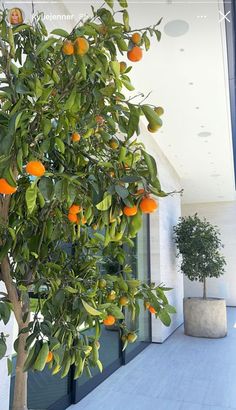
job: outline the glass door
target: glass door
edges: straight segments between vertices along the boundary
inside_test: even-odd
[[[149,240],[150,242],[149,229],[149,216],[144,214],[143,219],[143,228],[139,233],[135,241],[135,246],[131,254],[129,250],[129,253],[127,257],[127,261],[132,267],[133,273],[133,277],[147,283],[151,282],[150,281],[150,247]],[[129,343],[127,347],[124,352],[124,363],[127,363],[146,347],[151,341],[151,318],[149,312],[144,309],[143,303],[141,300],[139,305],[140,309],[139,317],[132,320],[130,313],[126,313],[126,322],[130,330],[135,332],[138,336],[138,338],[135,343]]]

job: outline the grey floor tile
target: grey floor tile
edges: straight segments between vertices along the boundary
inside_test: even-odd
[[[183,327],[178,328],[174,334],[162,344],[152,344],[126,366],[120,368],[79,403],[71,407],[67,410],[122,410],[122,406],[126,410],[236,410],[236,329],[234,325],[236,321],[236,308],[228,308],[228,337],[221,339],[204,339],[185,336],[183,332]]]

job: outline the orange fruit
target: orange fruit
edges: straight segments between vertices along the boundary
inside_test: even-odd
[[[87,40],[83,37],[78,37],[74,42],[74,54],[83,56],[84,55],[88,52],[89,48],[89,44]]]
[[[26,166],[26,172],[31,175],[38,177],[39,177],[43,176],[45,172],[45,168],[41,161],[30,161]]]
[[[72,214],[78,214],[82,209],[83,208],[79,205],[73,204],[69,209],[69,213]]]
[[[126,306],[129,302],[128,298],[126,296],[122,296],[121,298],[120,296],[119,303],[121,306]]]
[[[99,279],[98,286],[101,290],[102,289],[106,287],[107,283],[107,282],[104,278],[100,278],[102,279]]]
[[[152,306],[151,306],[147,309],[151,312],[149,313],[156,314],[157,313],[154,307]]]
[[[70,55],[74,54],[74,48],[73,43],[69,40],[65,40],[64,44],[63,42],[62,50],[65,55]]]
[[[125,72],[127,68],[127,66],[126,62],[122,61],[121,63],[120,61],[120,72],[121,74]]]
[[[96,123],[99,125],[103,125],[105,120],[104,120],[103,116],[99,115],[96,115],[95,118]]]
[[[145,192],[144,188],[141,188],[136,191],[135,195],[141,195],[145,193]]]
[[[69,221],[73,223],[78,223],[79,222],[78,218],[76,214],[69,213],[68,216]]]
[[[134,33],[131,38],[132,42],[137,45],[138,44],[140,43],[141,39],[141,35],[138,33]]]
[[[46,363],[48,363],[52,361],[53,359],[53,354],[50,350],[47,356]]]
[[[148,308],[149,310],[150,304],[149,302],[145,302],[145,306],[147,310]]]
[[[143,213],[150,213],[154,212],[158,208],[158,204],[156,200],[155,199],[148,196],[149,197],[143,197],[140,203],[140,208]]]
[[[109,142],[110,149],[111,148],[114,150],[118,148],[119,146],[119,144],[113,137]]]
[[[128,216],[132,216],[136,215],[138,210],[136,206],[135,205],[131,207],[125,206],[125,208],[123,210],[124,215]]]
[[[72,142],[79,142],[81,138],[80,134],[76,132],[74,132],[71,137]]]
[[[127,56],[129,60],[133,62],[137,62],[141,60],[143,55],[142,49],[140,47],[136,46],[135,46],[130,50],[128,51]]]
[[[114,324],[116,320],[114,316],[113,315],[109,315],[103,320],[103,324],[109,326],[113,325]]]
[[[157,124],[153,127],[149,124],[148,124],[147,128],[149,132],[154,133],[158,131],[161,127],[161,125]]]
[[[112,290],[108,295],[107,298],[108,301],[114,301],[116,298],[116,292]]]
[[[1,178],[0,179],[0,194],[4,194],[7,195],[12,194],[16,192],[17,188],[10,185],[6,180],[7,179]]]
[[[164,114],[164,109],[161,107],[157,107],[153,109],[155,110],[154,111],[160,116]]]

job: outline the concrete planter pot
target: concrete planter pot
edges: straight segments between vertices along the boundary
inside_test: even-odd
[[[183,302],[184,306],[184,331],[186,335],[197,337],[214,338],[221,338],[227,336],[227,324],[226,307],[226,303],[224,299],[219,299],[209,298],[205,299],[199,298],[185,298]]]

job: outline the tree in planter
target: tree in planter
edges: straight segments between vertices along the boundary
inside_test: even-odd
[[[203,298],[206,299],[206,279],[212,277],[218,277],[224,273],[224,266],[226,263],[224,257],[221,255],[220,250],[223,246],[219,237],[219,230],[204,219],[202,221],[196,213],[194,216],[182,217],[179,223],[174,228],[174,239],[179,253],[182,257],[181,262],[181,271],[192,281],[199,281],[203,283]]]
[[[78,24],[70,34],[58,28],[49,36],[40,16],[35,17],[32,24],[8,25],[7,10],[3,10],[0,25],[0,65],[1,69],[0,90],[0,264],[0,277],[7,290],[0,294],[0,319],[7,323],[12,311],[17,322],[19,333],[14,345],[17,355],[13,410],[27,410],[27,370],[42,371],[47,363],[53,374],[60,372],[64,378],[74,364],[75,379],[92,366],[98,366],[102,372],[102,364],[99,359],[99,339],[102,326],[117,323],[125,346],[132,339],[124,321],[123,309],[129,309],[134,319],[139,312],[139,299],[143,300],[146,307],[168,326],[174,308],[168,304],[164,287],[140,282],[133,278],[130,266],[126,265],[122,244],[133,246],[133,241],[142,223],[142,214],[156,211],[157,201],[149,195],[166,196],[159,183],[155,161],[132,136],[139,131],[139,118],[143,115],[148,119],[150,133],[160,129],[163,109],[127,99],[122,92],[123,87],[133,90],[128,74],[132,67],[118,61],[119,53],[127,53],[129,61],[139,61],[142,57],[142,44],[148,49],[150,44],[149,35],[155,34],[160,41],[158,25],[133,32],[130,28],[126,0],[119,0],[123,22],[115,21],[113,2],[107,1],[110,8],[101,7],[85,22]],[[119,271],[101,275],[102,265],[119,263]],[[6,334],[0,333],[0,359],[6,355]],[[94,335],[88,338],[78,332],[82,325],[94,328]],[[35,311],[31,313],[30,296],[32,292],[37,301]],[[64,243],[72,243],[72,253],[65,250]],[[122,140],[117,137],[120,131],[124,136]]]

